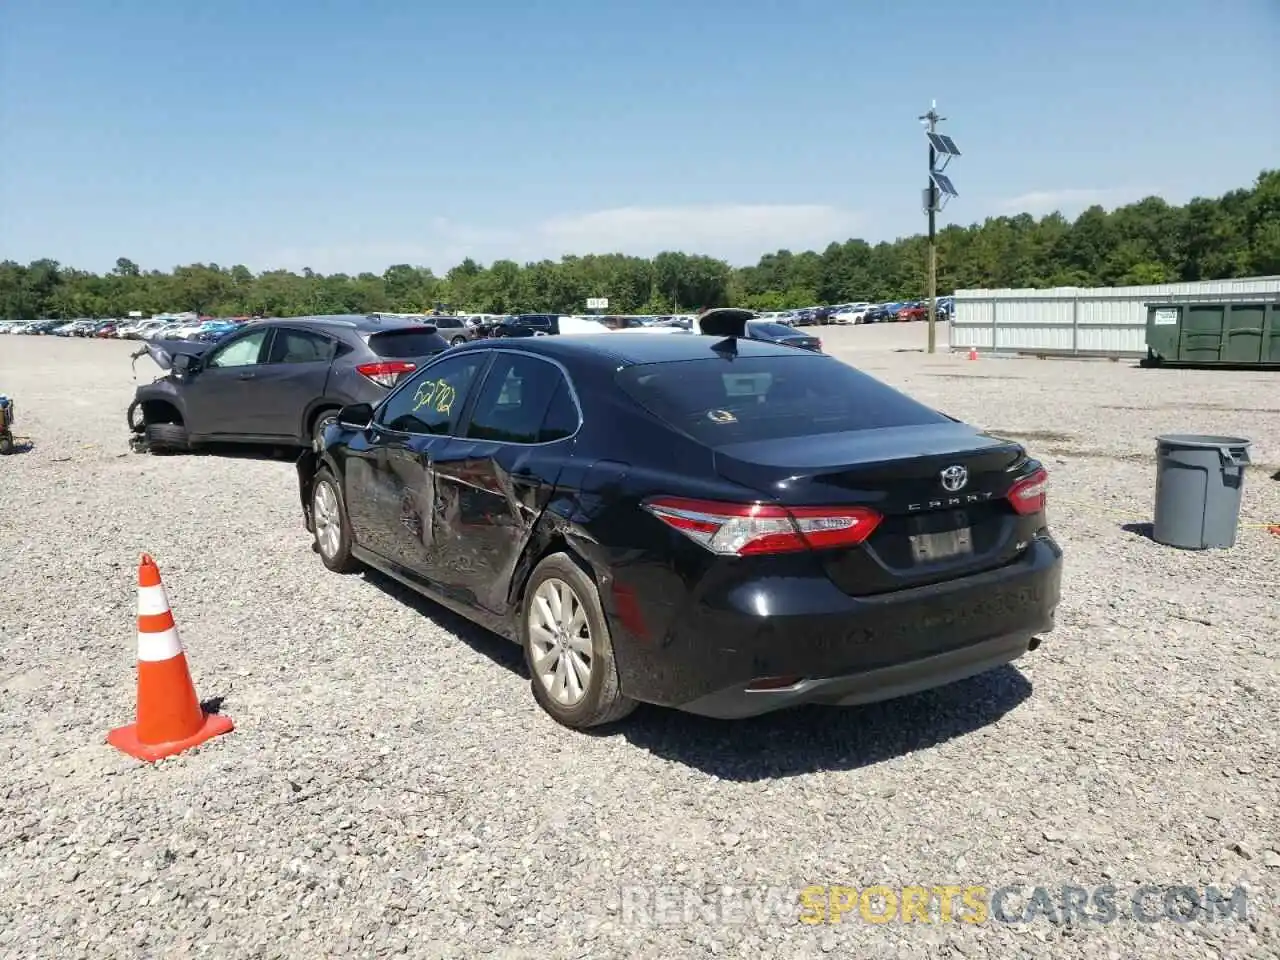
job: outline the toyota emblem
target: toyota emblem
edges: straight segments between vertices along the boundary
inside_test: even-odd
[[[959,465],[952,465],[941,471],[941,482],[945,490],[949,492],[956,492],[964,488],[968,480],[968,473],[966,467]]]

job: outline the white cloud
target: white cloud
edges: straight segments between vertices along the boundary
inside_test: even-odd
[[[1029,192],[1002,202],[1000,206],[1002,212],[1010,214],[1027,213],[1039,216],[1058,211],[1065,213],[1081,211],[1095,204],[1110,208],[1139,200],[1160,191],[1145,188],[1121,187],[1117,188],[1074,188]]]
[[[484,264],[505,257],[519,262],[559,258],[565,254],[616,253],[650,256],[667,249],[706,254],[738,264],[755,262],[761,254],[783,248],[795,250],[819,249],[852,236],[860,221],[857,213],[827,205],[771,205],[731,204],[671,207],[630,207],[554,217],[522,228],[489,228],[457,223],[440,218],[424,225],[420,238],[401,241],[373,240],[367,243],[298,247],[274,251],[263,258],[263,267],[310,268],[322,273],[380,271],[392,263],[410,263],[444,271],[469,256]]]

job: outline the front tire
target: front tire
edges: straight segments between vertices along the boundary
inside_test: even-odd
[[[340,486],[330,471],[326,467],[317,473],[312,489],[312,515],[316,550],[326,568],[335,573],[353,573],[361,567],[351,554],[352,545],[349,520]]]
[[[135,398],[131,403],[127,411],[127,420],[131,431],[136,434],[141,434],[145,432],[145,417],[142,410],[141,402]]]
[[[520,621],[520,635],[535,701],[560,724],[575,729],[586,729],[617,721],[631,713],[639,704],[622,694],[609,630],[594,581],[567,554],[557,553],[544,558],[534,570],[525,589]]]
[[[148,448],[152,453],[168,453],[189,452],[192,448],[187,430],[183,425],[168,423],[156,423],[145,426],[145,436]]]
[[[466,343],[467,339],[465,336],[459,335],[452,338],[450,342],[452,346],[458,346]]]

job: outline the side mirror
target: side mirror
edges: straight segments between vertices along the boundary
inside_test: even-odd
[[[181,375],[186,376],[194,373],[199,367],[199,359],[186,354],[178,354],[173,358],[172,367],[175,372]]]
[[[374,412],[372,404],[367,403],[358,403],[345,406],[338,412],[338,423],[345,428],[355,430],[365,430],[372,424]]]

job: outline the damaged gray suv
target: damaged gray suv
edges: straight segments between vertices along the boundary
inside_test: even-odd
[[[152,341],[134,356],[149,355],[167,374],[138,388],[127,417],[133,433],[153,452],[185,452],[212,441],[308,447],[347,403],[378,403],[400,380],[451,345],[432,324],[399,317],[351,315],[253,321],[214,343],[167,340]]]

